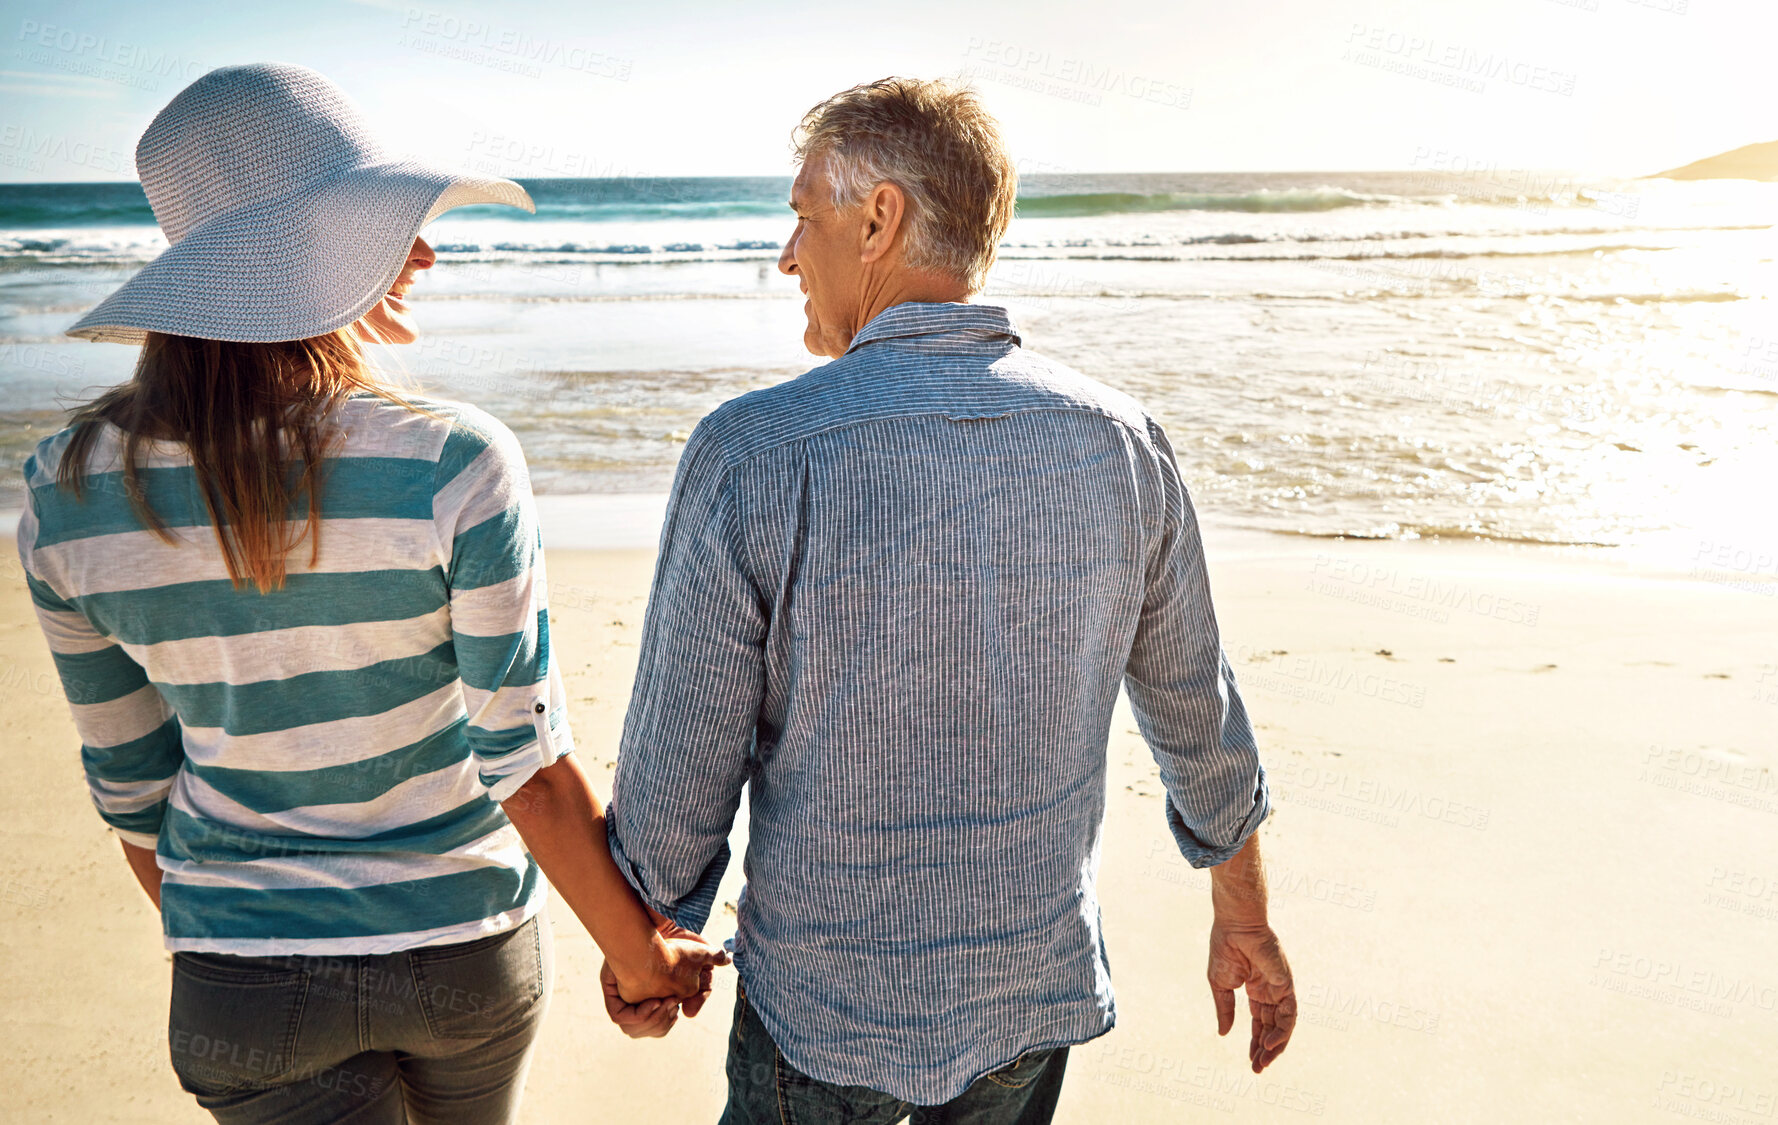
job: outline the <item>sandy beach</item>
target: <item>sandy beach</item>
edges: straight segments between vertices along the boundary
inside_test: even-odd
[[[1226,531],[1207,546],[1225,639],[1261,736],[1277,809],[1262,831],[1272,879],[1273,917],[1297,973],[1302,1021],[1288,1053],[1261,1078],[1246,1071],[1244,1041],[1218,1040],[1203,974],[1209,881],[1178,858],[1166,837],[1156,770],[1126,713],[1116,722],[1101,888],[1121,1013],[1116,1031],[1074,1051],[1060,1122],[1281,1121],[1770,1121],[1778,1111],[1778,733],[1778,585],[1739,569],[1733,553],[1660,570],[1593,554],[1465,543],[1332,541]],[[74,733],[9,544],[0,563],[0,725],[10,760],[0,832],[0,908],[9,954],[0,970],[0,1119],[22,1122],[197,1122],[209,1119],[179,1089],[165,1056],[168,962],[153,914],[86,798]],[[725,973],[710,1011],[661,1042],[630,1043],[604,1020],[594,948],[571,914],[554,910],[559,972],[549,1023],[528,1083],[528,1122],[715,1121],[734,978]],[[581,751],[593,774],[608,780],[636,655],[653,554],[648,549],[550,552],[555,641],[564,661]],[[719,910],[710,932],[727,937],[733,916]],[[734,901],[739,863],[722,898]]]

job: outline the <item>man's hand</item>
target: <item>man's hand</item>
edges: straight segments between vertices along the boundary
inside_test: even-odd
[[[730,962],[727,952],[649,908],[648,912],[668,957],[677,959],[676,968],[663,979],[672,981],[671,991],[658,991],[660,979],[654,983],[622,981],[608,959],[599,973],[608,1016],[631,1038],[664,1037],[676,1023],[682,1006],[686,1017],[695,1017],[712,994],[714,967]],[[683,974],[695,970],[694,989],[687,990],[672,973]],[[625,996],[648,997],[633,1002]]]
[[[710,943],[699,934],[688,930],[650,908],[647,909],[661,936],[674,944],[694,943],[699,951],[710,951],[714,956],[698,959],[701,966],[698,992],[681,999],[687,1018],[695,1018],[712,994],[714,967],[729,964],[732,959],[724,947]]]
[[[1208,977],[1217,1011],[1219,1035],[1227,1035],[1234,1025],[1236,1010],[1234,990],[1245,987],[1252,1019],[1252,1037],[1248,1051],[1253,1072],[1258,1074],[1285,1049],[1297,1019],[1293,977],[1280,945],[1267,920],[1267,891],[1256,833],[1229,859],[1211,869],[1214,918],[1211,930]]]
[[[1227,1035],[1235,1024],[1236,1012],[1235,989],[1245,987],[1252,1020],[1252,1035],[1249,1052],[1253,1073],[1259,1073],[1285,1050],[1296,1021],[1296,1001],[1292,975],[1278,939],[1266,923],[1225,923],[1218,919],[1211,929],[1208,977],[1217,1011],[1219,1035]]]

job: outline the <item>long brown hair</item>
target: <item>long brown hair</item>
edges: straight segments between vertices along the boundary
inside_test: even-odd
[[[71,439],[59,465],[58,484],[83,497],[89,456],[104,422],[125,432],[122,466],[125,490],[140,521],[165,543],[176,537],[150,505],[138,471],[137,456],[144,441],[166,440],[184,443],[233,585],[240,590],[250,582],[263,594],[284,586],[287,557],[308,538],[311,568],[318,560],[324,461],[336,437],[333,412],[342,399],[355,392],[368,392],[413,408],[378,380],[352,328],[321,336],[281,343],[236,343],[149,332],[131,381],[112,389],[73,413]],[[304,500],[307,517],[299,524],[289,517]]]

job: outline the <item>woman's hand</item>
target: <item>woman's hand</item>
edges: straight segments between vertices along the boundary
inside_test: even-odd
[[[663,998],[684,1002],[687,1016],[695,1016],[710,995],[715,967],[730,963],[729,953],[649,908],[656,931],[641,963],[606,962],[615,981],[618,997],[628,1006],[652,999]]]
[[[600,978],[608,1016],[630,1038],[664,1037],[677,1022],[681,1005],[680,1001],[669,999],[650,999],[637,1004],[625,1003],[620,994],[616,977],[608,959],[601,967]]]

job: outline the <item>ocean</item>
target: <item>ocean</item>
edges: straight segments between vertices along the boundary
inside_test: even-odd
[[[1315,536],[1455,538],[1605,546],[1770,539],[1778,460],[1778,322],[1773,316],[1778,185],[1735,181],[1604,180],[1515,169],[1381,173],[1029,175],[985,296],[1012,309],[1027,345],[1137,396],[1168,430],[1203,520],[1224,526]],[[411,300],[425,337],[387,357],[408,385],[483,405],[508,422],[525,445],[539,493],[561,496],[664,493],[684,441],[699,417],[726,399],[797,375],[820,361],[801,350],[802,297],[774,263],[788,229],[788,177],[527,181],[538,215],[475,207],[449,213],[425,232],[440,254]],[[135,349],[65,339],[60,331],[165,246],[137,184],[0,185],[0,511],[22,503],[16,466],[72,405],[129,376]]]

